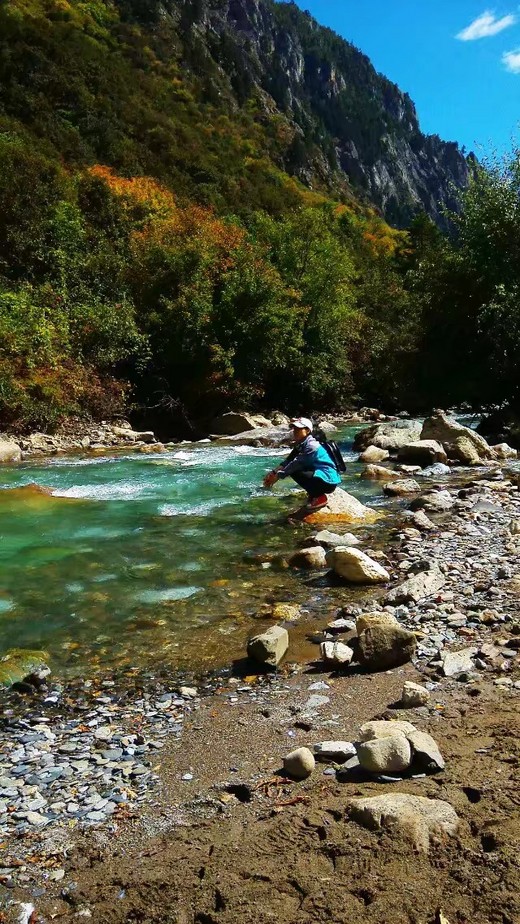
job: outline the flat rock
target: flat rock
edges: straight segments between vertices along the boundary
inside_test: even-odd
[[[437,593],[444,586],[446,579],[444,575],[438,567],[432,567],[431,570],[421,572],[410,577],[397,587],[392,589],[386,596],[385,601],[390,604],[397,605],[410,602],[417,603],[422,600]]]
[[[410,766],[412,758],[412,751],[409,741],[401,734],[388,737],[380,738],[359,743],[357,747],[357,754],[361,767],[371,773],[377,774],[384,773],[399,773],[405,770]]]
[[[409,494],[420,493],[421,488],[417,481],[411,478],[409,479],[400,479],[384,486],[384,492],[386,496],[403,496]]]
[[[407,837],[419,851],[428,852],[431,839],[455,836],[459,826],[459,818],[451,805],[445,801],[402,793],[393,793],[374,797],[351,800],[349,812],[352,819],[367,828],[374,830],[383,829],[396,830]]]
[[[360,544],[360,540],[352,533],[347,533],[341,534],[332,532],[328,530],[322,530],[305,540],[305,547],[310,547],[321,546],[326,550],[334,548],[338,546],[347,547],[356,546]]]
[[[342,763],[356,755],[356,747],[352,742],[338,741],[325,741],[314,745],[314,752],[316,759],[323,761],[332,761],[338,763]]]
[[[475,665],[473,659],[479,650],[475,647],[470,647],[458,651],[445,653],[442,660],[442,671],[445,677],[451,677],[463,673],[470,673],[475,670]]]
[[[289,643],[289,638],[287,630],[281,626],[274,626],[265,632],[251,638],[248,643],[247,650],[248,656],[261,664],[271,667],[276,667],[280,662],[287,651]]]
[[[351,583],[358,584],[374,584],[383,583],[391,579],[388,571],[364,553],[357,549],[344,547],[338,547],[328,552],[326,557],[327,563],[338,575]]]

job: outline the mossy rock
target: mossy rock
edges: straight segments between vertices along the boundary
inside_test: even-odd
[[[43,651],[23,649],[10,649],[0,661],[0,688],[7,688],[17,683],[33,677],[40,680],[44,679],[50,672],[47,662],[49,656]]]

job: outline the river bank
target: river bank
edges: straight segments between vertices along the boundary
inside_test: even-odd
[[[320,661],[296,659],[294,647],[277,676],[250,675],[247,664],[211,677],[147,682],[141,675],[96,681],[92,688],[51,687],[30,703],[12,693],[3,701],[2,776],[9,781],[4,798],[4,899],[23,900],[34,906],[33,921],[85,917],[102,922],[245,922],[342,921],[354,915],[374,924],[431,924],[441,907],[450,924],[515,924],[518,920],[518,810],[514,780],[518,768],[519,624],[517,610],[520,576],[518,568],[520,501],[515,470],[503,468],[442,483],[452,501],[442,513],[429,513],[435,528],[421,533],[408,517],[406,500],[392,500],[396,528],[379,549],[395,586],[427,562],[439,565],[444,583],[433,595],[389,607],[384,601],[389,588],[367,589],[341,613],[348,618],[384,607],[419,636],[415,663],[374,675],[352,668],[331,675]],[[355,740],[361,723],[380,714],[407,719],[436,737],[446,761],[446,769],[433,777],[390,783],[350,777],[334,764],[320,764],[306,783],[291,783],[278,773],[284,755],[295,746],[331,739]],[[445,798],[461,818],[458,835],[420,856],[397,832],[366,832],[347,816],[351,797],[389,791]],[[421,680],[430,690],[430,703],[415,710],[394,709],[405,679]],[[38,780],[26,782],[35,769],[52,776],[52,768],[68,768],[42,790]],[[317,642],[333,615],[330,606],[309,630]],[[457,671],[446,656],[462,649]],[[16,904],[5,914],[20,915]]]

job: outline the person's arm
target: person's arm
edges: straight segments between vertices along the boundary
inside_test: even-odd
[[[280,477],[286,477],[281,474],[285,469],[285,466],[291,462],[298,454],[298,449],[294,448],[287,458],[274,469],[272,471],[268,472],[263,481],[264,486],[268,488],[272,486]]]
[[[312,459],[316,450],[315,440],[308,436],[304,441],[288,458],[279,468],[277,477],[284,478],[296,472],[308,470],[313,468]]]

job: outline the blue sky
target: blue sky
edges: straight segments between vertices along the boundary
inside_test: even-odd
[[[484,0],[436,0],[432,3],[425,0],[298,0],[298,6],[307,10],[322,24],[330,27],[354,44],[370,57],[375,68],[408,92],[416,105],[422,130],[427,133],[435,133],[445,140],[456,140],[481,158],[495,151],[511,150],[513,141],[520,142],[520,7],[517,1],[509,3],[505,0],[489,5]]]

